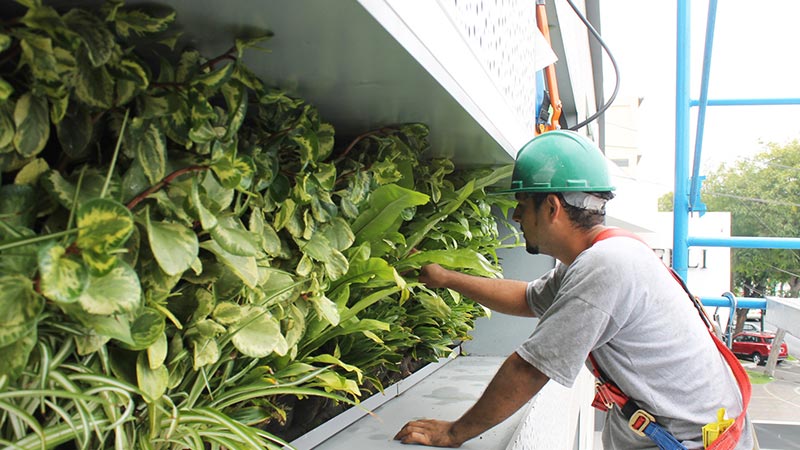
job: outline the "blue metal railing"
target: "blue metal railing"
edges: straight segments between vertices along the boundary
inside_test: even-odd
[[[712,50],[717,10],[717,0],[710,0],[707,19],[700,99],[691,99],[689,79],[690,69],[690,0],[678,0],[677,9],[676,76],[675,175],[673,214],[673,269],[686,281],[688,273],[688,249],[692,246],[744,248],[800,249],[800,238],[762,237],[689,237],[688,232],[689,214],[703,209],[699,199],[701,177],[699,173],[707,106],[800,105],[800,98],[708,99]],[[766,300],[751,298],[733,298],[732,294],[727,293],[721,297],[706,297],[701,299],[705,306],[717,307],[766,309]],[[690,107],[699,107],[698,113],[692,174],[689,178]]]

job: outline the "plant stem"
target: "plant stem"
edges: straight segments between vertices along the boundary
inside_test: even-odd
[[[207,68],[213,69],[214,65],[219,62],[225,59],[228,59],[235,62],[237,58],[231,54],[236,51],[236,47],[233,46],[221,55],[208,61],[204,64],[199,67],[201,71]]]
[[[100,198],[104,198],[107,192],[111,177],[114,170],[117,159],[126,127],[129,115],[129,109],[126,109],[123,121],[112,159],[107,175],[104,185],[100,194]]]
[[[9,241],[0,244],[0,251],[2,251],[31,244],[45,241],[77,233],[79,229],[73,229],[72,230],[68,230],[50,234]]]
[[[78,181],[77,181],[75,193],[73,197],[73,201],[67,223],[67,230],[71,229],[74,221],[75,213],[77,209],[79,194],[82,184],[85,173],[88,166],[84,165],[79,175]]]
[[[200,165],[192,166],[176,170],[168,175],[156,184],[139,194],[126,205],[129,210],[133,210],[137,205],[147,197],[161,189],[180,176],[191,172],[207,170],[210,166]]]
[[[337,160],[341,160],[345,158],[358,142],[367,137],[380,133],[390,131],[395,131],[398,129],[395,127],[381,127],[381,128],[374,130],[369,131],[358,136],[354,139],[342,153],[342,154],[338,156]]]

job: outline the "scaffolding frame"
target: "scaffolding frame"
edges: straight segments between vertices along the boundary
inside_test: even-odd
[[[712,237],[690,236],[688,232],[689,217],[694,212],[702,212],[705,208],[700,201],[700,184],[703,178],[699,174],[706,112],[709,106],[727,106],[800,105],[800,98],[770,98],[708,99],[708,89],[718,0],[709,0],[700,91],[699,99],[690,98],[690,0],[677,0],[676,84],[675,172],[673,215],[673,268],[685,281],[688,273],[688,251],[691,246],[741,248],[800,249],[800,238],[780,237]],[[766,310],[768,301],[764,298],[735,297],[728,292],[719,297],[704,297],[700,299],[705,306],[730,308],[732,318],[736,308],[748,308]],[[693,159],[690,174],[690,110],[693,106],[698,108]],[[730,345],[730,327],[727,341]]]

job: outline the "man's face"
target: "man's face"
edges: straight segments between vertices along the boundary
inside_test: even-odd
[[[520,224],[520,228],[526,241],[526,251],[531,254],[536,255],[540,253],[539,246],[535,239],[535,234],[538,223],[537,214],[539,209],[534,207],[533,199],[527,193],[518,193],[514,196],[518,202],[511,219]]]

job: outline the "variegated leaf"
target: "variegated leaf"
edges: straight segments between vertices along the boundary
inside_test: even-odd
[[[228,107],[228,121],[225,134],[223,140],[230,140],[236,135],[244,122],[247,113],[248,99],[248,93],[246,87],[240,83],[235,82],[231,83],[227,83],[222,86],[222,92]]]
[[[13,105],[0,102],[0,153],[4,153],[4,149],[10,149],[7,151],[13,151],[13,142],[15,131],[13,117]],[[0,85],[0,91],[3,89]]]
[[[94,67],[88,57],[79,55],[77,59],[77,73],[75,79],[75,87],[74,92],[77,98],[84,103],[90,106],[105,109],[111,109],[114,96],[114,81],[105,66]]]
[[[106,23],[94,15],[85,10],[75,8],[63,15],[63,19],[70,30],[80,36],[82,42],[94,67],[98,67],[107,63],[113,54],[116,46],[116,41],[114,36],[106,27]]]
[[[141,306],[141,287],[139,279],[135,271],[129,266],[122,262],[118,262],[111,271],[100,277],[90,275],[88,286],[79,299],[80,304],[87,313],[99,315],[109,315],[132,311]]]
[[[50,125],[47,102],[44,98],[38,97],[28,92],[24,94],[18,99],[14,112],[14,120],[16,131],[13,142],[16,149],[22,156],[28,157],[36,155],[43,150],[49,138],[50,130]]]
[[[190,195],[191,201],[191,206],[197,213],[202,226],[204,230],[210,230],[217,226],[218,221],[215,215],[204,205],[199,193],[200,190],[197,182],[197,178],[195,177],[192,183],[192,187]]]
[[[274,352],[280,355],[289,350],[285,339],[281,333],[280,325],[278,321],[262,307],[247,305],[242,307],[242,318],[232,327],[235,331],[231,340],[235,347],[244,355],[256,358],[263,358]]]
[[[81,253],[81,257],[92,275],[97,276],[101,276],[106,274],[114,268],[119,258],[113,253],[99,252],[89,249],[84,249]]]
[[[38,262],[40,278],[40,286],[42,294],[49,299],[61,303],[71,303],[77,301],[87,287],[89,278],[86,268],[79,262],[70,256],[65,255],[65,248],[53,242],[39,249]]]
[[[85,203],[78,209],[76,222],[79,230],[76,245],[83,250],[93,250],[97,252],[109,251],[120,247],[132,233],[134,225],[133,218],[129,210],[122,204],[114,200],[98,198]]]
[[[230,217],[219,218],[218,225],[209,231],[211,235],[221,248],[234,255],[243,256],[255,256],[259,253],[259,249],[257,237],[245,229],[238,220]]]
[[[93,131],[93,125],[91,117],[88,110],[84,107],[78,104],[74,104],[60,122],[58,122],[56,128],[57,136],[62,148],[66,154],[73,158],[80,158],[86,155]]]
[[[36,327],[32,327],[27,334],[22,336],[10,345],[0,347],[0,361],[4,362],[0,366],[0,378],[8,375],[15,378],[21,374],[27,365],[31,352],[38,342],[37,338],[38,334]]]
[[[2,52],[6,50],[11,46],[12,42],[12,37],[4,33],[0,33],[0,52]]]
[[[198,255],[199,247],[197,236],[192,230],[178,223],[151,221],[148,214],[146,220],[147,231],[150,247],[156,260],[163,271],[169,275],[178,275],[189,269],[192,263]]]
[[[228,81],[235,68],[236,64],[230,63],[220,67],[209,71],[209,72],[201,74],[194,78],[191,84],[194,85],[201,84],[213,91],[218,89]]]
[[[243,314],[247,311],[238,305],[238,304],[230,302],[220,302],[214,309],[212,315],[213,319],[223,325],[228,326],[238,322],[243,316]]]
[[[140,10],[118,10],[115,15],[114,25],[116,26],[117,33],[123,37],[128,37],[132,35],[140,35],[156,33],[165,31],[170,24],[175,20],[176,16],[175,10],[162,17],[156,17],[148,14]]]
[[[42,176],[41,180],[42,184],[46,191],[58,201],[61,205],[67,209],[71,209],[75,192],[75,186],[65,179],[63,177],[58,171],[52,170]]]
[[[254,257],[237,256],[226,251],[214,240],[201,242],[200,247],[209,251],[216,255],[217,259],[221,262],[244,282],[249,287],[254,289],[258,286],[259,277],[258,266]]]
[[[323,294],[320,294],[309,299],[319,317],[333,326],[339,325],[340,316],[337,305]]]
[[[50,96],[50,119],[53,124],[58,125],[62,121],[66,114],[69,106],[69,95],[60,95],[56,97]]]
[[[36,326],[36,322],[44,306],[44,300],[34,291],[31,279],[20,275],[0,276],[0,309],[3,313],[0,317],[0,348],[9,345],[31,332]]]
[[[53,47],[51,38],[28,32],[23,34],[20,44],[22,50],[21,63],[29,66],[34,78],[47,82],[53,82],[58,81],[59,74],[56,69],[57,63],[57,59]]]
[[[15,177],[14,183],[18,185],[36,185],[39,177],[50,169],[46,161],[41,158],[34,158],[19,171]]]
[[[147,348],[147,352],[149,367],[154,370],[164,364],[168,351],[168,345],[166,335],[163,331],[153,344]]]
[[[229,156],[223,156],[212,163],[211,167],[219,182],[224,188],[232,189],[238,186],[242,176],[238,171],[238,169],[230,158]]]
[[[165,327],[165,316],[153,308],[143,308],[136,317],[131,325],[131,337],[135,344],[134,350],[142,350],[148,348],[163,335]]]
[[[14,90],[13,86],[0,76],[0,101],[5,101],[13,94]]]
[[[236,47],[238,56],[241,57],[245,49],[250,48],[257,47],[260,43],[270,39],[273,35],[272,31],[264,30],[253,36],[249,36],[245,38],[237,38],[235,41],[235,47]]]
[[[165,137],[160,129],[153,124],[149,124],[145,129],[135,135],[134,139],[136,156],[143,169],[145,174],[150,182],[154,184],[163,179],[166,174],[166,142]]]
[[[316,173],[314,173],[314,177],[317,181],[320,187],[328,191],[333,191],[337,173],[335,165],[326,163],[320,163]]]
[[[297,144],[300,154],[301,162],[305,165],[316,162],[319,156],[319,143],[316,134],[307,131],[301,135],[294,136],[290,139]]]
[[[137,385],[144,395],[144,398],[147,403],[154,403],[162,397],[168,388],[169,382],[169,372],[166,366],[161,366],[155,369],[151,368],[146,355],[144,352],[140,352],[137,358],[136,367]]]
[[[333,125],[326,123],[321,123],[317,131],[317,135],[319,143],[319,160],[322,161],[326,160],[330,155],[334,146],[334,135],[335,131]]]

